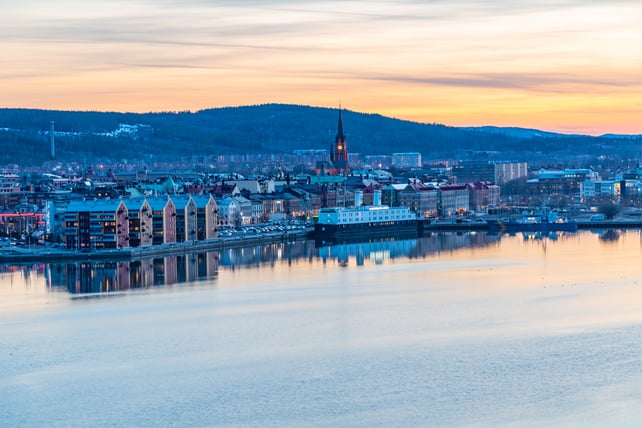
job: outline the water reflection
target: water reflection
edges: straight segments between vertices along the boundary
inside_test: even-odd
[[[500,235],[481,232],[435,232],[423,237],[411,239],[381,240],[370,242],[351,242],[323,245],[310,241],[289,242],[176,256],[161,257],[130,261],[79,262],[25,265],[0,265],[0,287],[15,290],[16,286],[25,289],[33,288],[38,283],[43,290],[64,290],[73,294],[106,293],[195,282],[216,280],[220,269],[232,270],[241,269],[258,269],[279,264],[291,264],[297,261],[305,261],[325,264],[332,262],[344,267],[382,264],[397,258],[421,259],[447,252],[461,258],[473,257],[464,251],[494,246],[505,248],[509,245],[519,245],[527,248],[534,245],[543,248],[542,256],[546,254],[547,246],[562,246],[564,241],[571,239],[580,240],[582,236],[599,237],[599,241],[608,244],[622,239],[622,231],[610,230],[574,234],[560,233],[541,235],[526,234],[514,235]]]
[[[369,242],[344,243],[327,246],[317,243],[318,256],[324,260],[336,258],[340,265],[345,266],[349,264],[350,259],[354,258],[357,266],[361,266],[370,261],[376,264],[380,264],[387,260],[401,257],[416,258],[422,258],[445,251],[453,251],[458,249],[467,248],[483,247],[494,244],[501,238],[496,234],[488,234],[484,232],[437,232],[429,234],[420,238],[396,240],[380,240]]]
[[[118,261],[57,263],[48,265],[47,283],[49,287],[64,287],[70,292],[75,294],[96,293],[105,293],[190,282],[216,278],[218,271],[218,253],[214,252],[191,254],[179,256],[172,256],[131,261]]]
[[[600,240],[604,242],[615,242],[619,240],[620,236],[620,232],[617,230],[610,229],[600,233]]]

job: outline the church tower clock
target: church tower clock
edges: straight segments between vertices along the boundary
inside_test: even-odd
[[[346,137],[344,131],[342,119],[342,110],[340,107],[339,111],[338,124],[338,128],[334,144],[331,148],[331,160],[336,171],[346,173],[348,172],[348,151]]]

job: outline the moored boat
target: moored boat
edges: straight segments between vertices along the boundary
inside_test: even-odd
[[[320,209],[314,228],[314,238],[322,241],[333,241],[338,239],[361,238],[410,237],[416,237],[418,233],[418,223],[416,213],[407,207],[392,207],[380,204],[376,194],[374,205],[368,206],[360,205],[358,200],[356,205],[352,207],[344,207],[324,208]]]
[[[578,227],[576,222],[559,216],[553,211],[548,211],[544,210],[539,214],[524,214],[520,219],[486,219],[490,231],[501,232],[540,232],[544,233],[564,231],[571,232],[576,232]]]

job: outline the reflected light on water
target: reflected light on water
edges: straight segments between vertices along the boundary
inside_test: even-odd
[[[33,308],[63,301],[71,295],[95,295],[180,286],[189,283],[216,284],[216,288],[234,288],[286,282],[289,286],[308,287],[335,280],[337,269],[360,273],[340,280],[355,286],[365,280],[385,284],[386,279],[398,286],[400,276],[417,287],[434,287],[437,283],[458,298],[465,296],[464,305],[492,307],[513,298],[513,294],[525,292],[522,316],[537,316],[533,312],[546,310],[557,325],[569,327],[604,322],[628,322],[642,320],[635,307],[640,301],[642,239],[638,231],[602,231],[539,237],[523,234],[499,236],[482,233],[437,233],[418,239],[318,246],[311,241],[270,245],[180,256],[164,257],[127,262],[88,262],[3,266],[0,278],[0,304],[3,310]]]
[[[495,236],[482,233],[438,233],[419,239],[319,247],[309,241],[126,262],[73,263],[3,266],[0,282],[0,410],[12,426],[144,426],[149,425],[304,426],[639,426],[640,346],[642,336],[641,239],[637,230],[612,234],[583,232],[553,237]],[[104,407],[105,397],[119,397]]]

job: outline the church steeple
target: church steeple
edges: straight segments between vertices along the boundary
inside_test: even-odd
[[[338,129],[336,137],[337,142],[339,140],[345,142],[345,136],[343,127],[342,116],[342,111],[341,106],[339,110],[338,125]]]
[[[342,111],[341,106],[339,110],[338,121],[338,126],[337,133],[335,137],[335,143],[333,147],[331,152],[332,160],[336,164],[337,161],[343,161],[344,165],[341,169],[347,169],[347,165],[348,155],[346,137],[344,131],[342,117]]]

